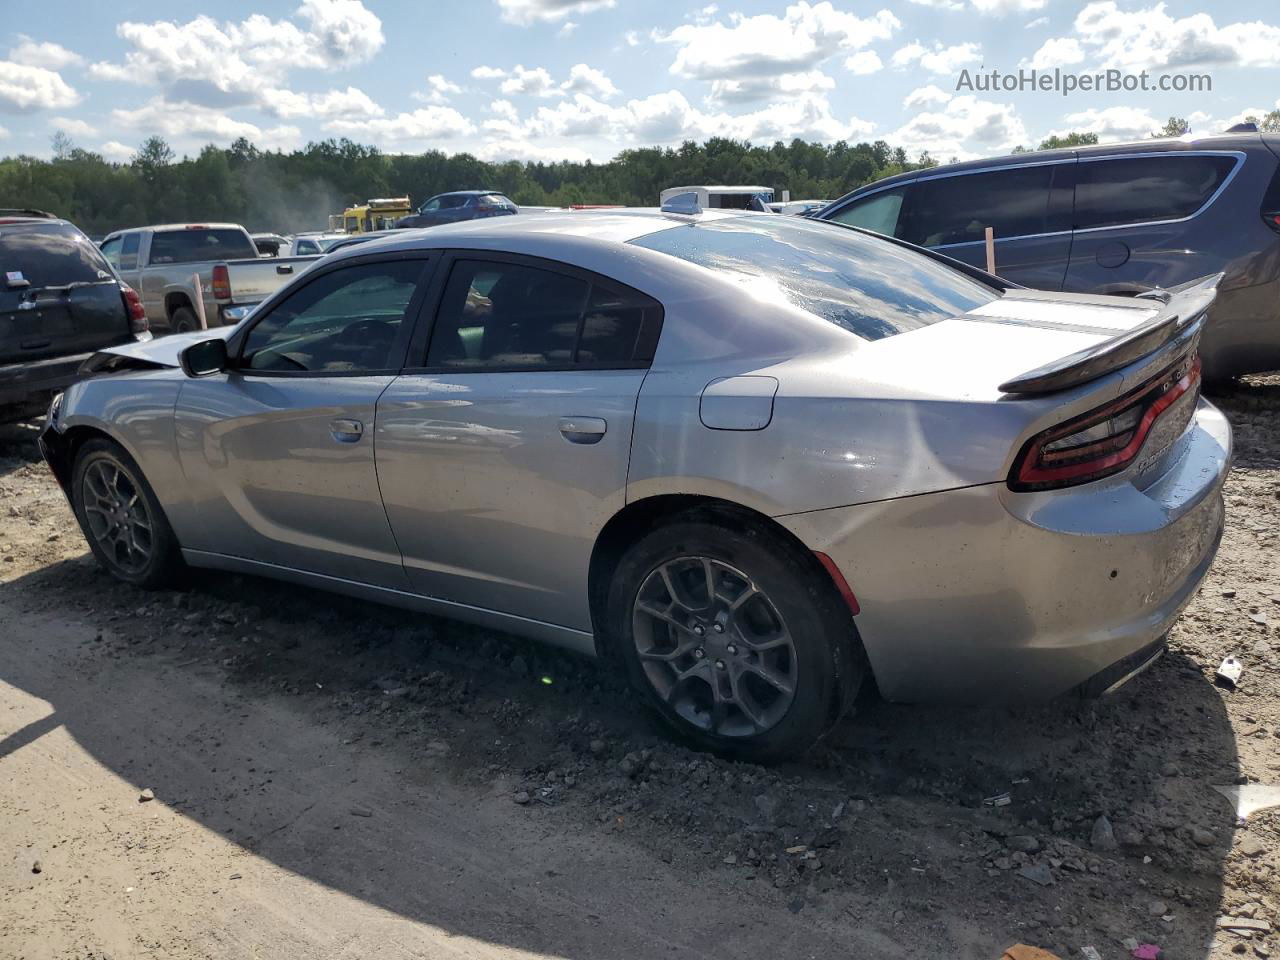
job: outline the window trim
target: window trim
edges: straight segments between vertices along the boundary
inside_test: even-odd
[[[1219,186],[1200,208],[1187,216],[1104,226],[1008,236],[994,239],[997,242],[1069,235],[1090,234],[1096,232],[1186,222],[1198,217],[1213,205],[1240,171],[1246,159],[1246,152],[1239,150],[1156,150],[1033,161],[1008,164],[998,164],[958,171],[938,173],[885,184],[858,194],[821,219],[830,222],[833,216],[847,207],[885,190],[911,186],[924,181],[1037,166],[1104,162],[1118,160],[1147,158],[1221,156],[1235,158],[1235,164]],[[926,248],[937,250],[980,244],[986,241],[978,240]],[[909,189],[904,205],[911,199]]]
[[[228,374],[249,377],[265,377],[287,379],[303,379],[323,377],[343,377],[398,376],[405,368],[409,345],[418,328],[423,306],[438,271],[440,259],[436,250],[408,250],[359,256],[305,272],[296,283],[287,285],[266,309],[254,311],[246,325],[228,338]],[[341,270],[364,265],[400,261],[423,261],[415,291],[406,307],[403,323],[392,349],[392,366],[372,370],[346,371],[258,370],[241,366],[244,347],[254,328],[297,293],[324,277]]]
[[[646,370],[652,367],[653,359],[600,363],[571,363],[534,367],[526,365],[500,365],[464,368],[440,365],[430,366],[426,364],[430,343],[435,331],[445,290],[454,267],[458,261],[485,260],[497,263],[508,263],[560,274],[587,282],[592,287],[599,286],[627,294],[635,294],[653,303],[658,314],[652,330],[642,330],[641,338],[652,343],[651,353],[655,354],[665,319],[665,308],[658,298],[607,276],[556,260],[523,254],[480,248],[451,248],[445,251],[433,274],[428,298],[421,311],[420,320],[410,342],[403,371],[404,375],[478,375],[490,373],[556,373],[619,370]],[[414,358],[421,358],[422,365],[410,365]],[[575,356],[579,344],[575,341]]]

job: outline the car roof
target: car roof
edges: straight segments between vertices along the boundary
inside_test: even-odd
[[[622,210],[592,210],[537,213],[513,217],[486,218],[420,229],[397,229],[352,251],[352,255],[368,255],[370,245],[382,250],[405,250],[429,248],[466,248],[474,241],[486,246],[508,240],[515,242],[529,240],[541,235],[577,238],[584,241],[609,244],[618,244],[695,221],[692,217],[662,213],[658,208],[630,208]],[[777,216],[733,210],[729,211],[707,211],[696,216],[697,223],[743,216]],[[346,256],[348,251],[340,250],[334,256]]]
[[[231,229],[244,230],[242,224],[220,222],[201,221],[188,223],[172,223],[142,226],[113,231],[112,235],[147,230],[155,232],[162,232],[192,229]]]
[[[1009,166],[1048,163],[1087,157],[1196,151],[1239,151],[1258,148],[1264,145],[1264,136],[1257,133],[1236,133],[1201,137],[1151,138],[1141,140],[1034,151],[966,161],[910,171],[861,185],[832,202],[832,206],[861,193],[911,182],[919,178]]]
[[[437,197],[461,195],[483,195],[494,194],[506,196],[505,191],[494,189],[490,190],[486,189],[467,189],[463,190],[449,191],[433,195],[432,198]]]

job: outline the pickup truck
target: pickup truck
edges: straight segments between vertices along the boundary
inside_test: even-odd
[[[210,223],[157,225],[117,231],[108,235],[101,243],[101,251],[126,283],[139,293],[153,333],[158,334],[188,331],[238,322],[255,306],[319,257],[261,258],[248,232],[241,225]]]

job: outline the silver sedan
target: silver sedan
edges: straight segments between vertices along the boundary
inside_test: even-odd
[[[192,567],[265,575],[510,631],[610,658],[674,728],[703,746],[754,759],[793,755],[832,727],[866,679],[892,700],[1016,700],[1112,689],[1158,656],[1167,629],[1206,573],[1220,537],[1231,438],[1224,418],[1199,396],[1198,336],[1216,279],[1133,300],[1029,291],[903,243],[835,225],[757,214],[608,211],[509,217],[392,235],[321,260],[236,326],[104,351],[52,407],[41,443],[99,562],[123,581],[154,588]]]

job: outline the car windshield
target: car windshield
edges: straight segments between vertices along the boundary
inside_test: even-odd
[[[0,272],[9,276],[9,287],[26,286],[40,288],[78,283],[91,283],[111,279],[113,275],[110,267],[97,247],[82,233],[69,223],[39,223],[0,224]]]
[[[764,215],[692,223],[663,230],[632,240],[632,244],[680,258],[726,275],[751,287],[758,296],[779,298],[870,341],[920,328],[961,314],[1001,296],[999,290],[909,248],[854,230],[798,218]]]
[[[344,236],[334,236],[336,237],[312,238],[314,242],[322,252],[327,251],[335,244],[347,237]]]

